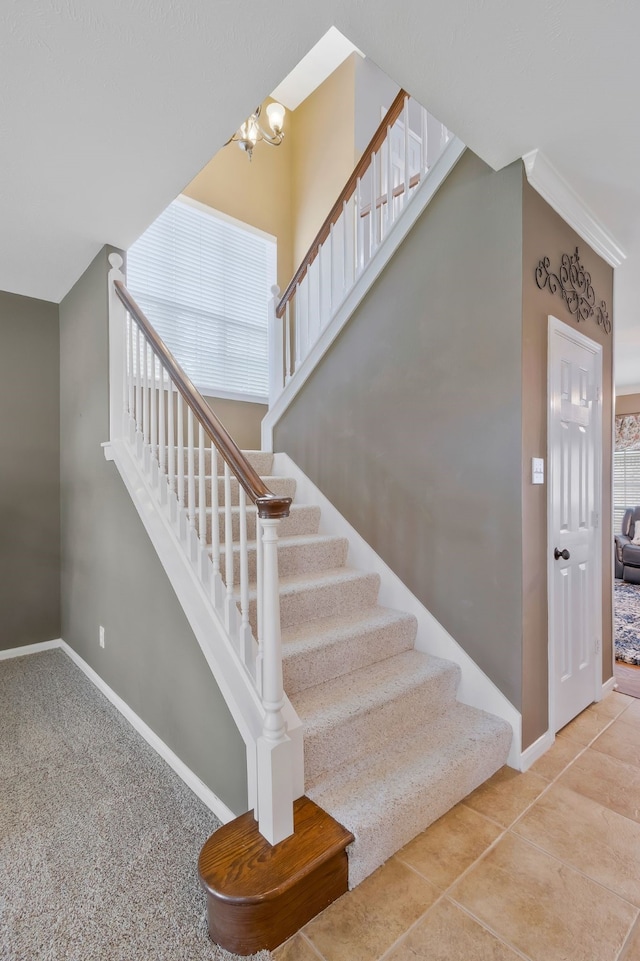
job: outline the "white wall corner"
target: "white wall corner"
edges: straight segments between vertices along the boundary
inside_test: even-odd
[[[555,734],[549,729],[520,754],[519,770],[523,772],[529,769],[555,742]]]
[[[626,253],[618,244],[606,226],[600,221],[583,200],[540,150],[536,149],[523,155],[522,159],[524,164],[528,182],[571,227],[612,267],[618,267],[626,258]]]

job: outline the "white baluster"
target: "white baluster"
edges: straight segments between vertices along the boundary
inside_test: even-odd
[[[196,508],[195,459],[194,436],[194,416],[190,405],[187,409],[187,472],[188,494],[188,512],[189,542],[191,555],[191,559],[195,560],[196,541],[197,537],[195,528]]]
[[[334,271],[334,224],[332,223],[329,230],[329,236],[326,240],[328,264],[327,304],[326,319],[325,323],[328,323],[332,316],[333,310],[333,293]]]
[[[148,345],[146,339],[143,338],[143,431],[143,442],[146,450],[149,444],[149,387],[148,364]]]
[[[378,245],[378,225],[379,211],[377,203],[378,195],[378,171],[377,154],[374,152],[371,159],[371,210],[370,214],[371,226],[370,257],[372,256]]]
[[[176,452],[177,472],[177,496],[180,509],[184,508],[185,504],[184,489],[184,418],[184,407],[182,395],[178,392],[177,395],[177,407],[176,411],[177,429],[177,448]]]
[[[342,209],[342,274],[341,301],[347,292],[349,285],[349,267],[350,247],[349,234],[348,211],[348,202],[344,199]]]
[[[150,400],[151,404],[150,421],[150,432],[151,458],[157,457],[157,397],[156,374],[156,361],[155,356],[150,347]]]
[[[421,116],[421,139],[420,158],[421,168],[420,170],[421,176],[428,171],[428,111],[423,107],[420,108]]]
[[[134,323],[132,317],[127,314],[128,338],[128,355],[129,377],[128,385],[129,391],[129,423],[131,424],[135,418],[135,387],[134,356]]]
[[[225,624],[230,635],[235,637],[236,619],[236,610],[233,593],[234,583],[232,520],[231,489],[231,478],[229,466],[225,461],[224,469],[225,549],[225,575],[226,585],[225,608]]]
[[[142,378],[141,355],[141,333],[137,325],[131,318],[134,324],[135,342],[135,423],[136,436],[141,433],[142,419]]]
[[[211,485],[211,511],[212,575],[212,594],[216,610],[222,606],[222,585],[220,571],[220,531],[218,477],[218,460],[217,451],[212,442],[210,449],[212,487]]]
[[[264,579],[264,545],[263,547],[261,520],[256,511],[256,553],[257,591],[257,635],[258,651],[256,661],[256,686],[259,693],[262,694],[262,675],[264,624],[263,619]]]
[[[248,667],[252,666],[253,642],[251,627],[249,621],[249,586],[248,563],[247,533],[246,496],[243,486],[239,485],[240,571],[240,598],[241,622],[239,636],[239,646],[240,654],[244,664]]]
[[[258,797],[259,803],[259,831],[273,845],[293,834],[292,771],[292,751],[282,711],[284,700],[283,686],[277,549],[279,519],[263,518],[264,574],[264,628],[262,674],[262,698],[265,716],[262,734],[257,743]]]
[[[364,263],[364,228],[363,219],[361,215],[362,199],[361,180],[357,177],[355,196],[354,226],[355,242],[355,252],[354,263],[355,269],[354,278],[362,270]]]
[[[303,279],[305,286],[306,299],[305,303],[306,333],[305,356],[308,354],[311,346],[310,333],[310,312],[311,308],[310,299],[310,270],[308,267],[306,273]]]
[[[203,424],[198,424],[198,490],[199,512],[199,535],[202,545],[205,546],[207,542],[206,515],[206,473],[205,450],[205,434]],[[211,482],[213,487],[214,477],[212,477]],[[217,478],[215,480],[217,484]]]
[[[409,194],[410,186],[410,140],[409,117],[409,99],[407,96],[404,101],[404,109],[403,113],[404,121],[404,193],[403,208],[408,203],[410,198]]]
[[[176,454],[175,446],[176,444],[174,422],[174,394],[173,385],[169,376],[168,379],[167,408],[167,444],[168,466],[168,484],[170,492],[175,493],[175,476]]]
[[[161,479],[161,492],[164,499],[166,493],[166,485],[165,481],[166,469],[167,440],[165,422],[167,395],[165,387],[165,371],[163,365],[158,364],[159,380],[158,422],[158,454],[159,468]]]
[[[386,134],[387,179],[387,206],[386,229],[385,234],[387,234],[394,220],[393,173],[392,158],[392,150],[391,135],[392,127],[388,124]]]
[[[299,292],[300,290],[300,284],[298,283],[295,288],[294,301],[294,317],[295,339],[295,365],[294,372],[299,368],[301,361],[302,335],[301,326],[301,304]]]
[[[322,262],[322,246],[318,246],[317,255],[314,262],[317,263],[318,291],[318,322],[317,337],[324,327],[324,299],[323,292],[324,274]]]
[[[285,348],[286,354],[285,365],[285,384],[287,384],[291,377],[291,338],[290,315],[290,300],[287,300],[285,307],[285,311],[284,315],[285,321],[284,325],[285,337]]]

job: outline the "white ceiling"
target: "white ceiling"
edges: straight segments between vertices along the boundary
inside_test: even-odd
[[[332,26],[274,90],[271,95],[275,100],[280,102],[288,109],[293,111],[318,87],[354,52],[360,53],[355,46],[334,27]]]
[[[640,384],[640,126],[636,120],[640,89],[640,5],[633,0],[406,0],[400,5],[383,0],[323,0],[322,4],[293,0],[267,4],[259,0],[45,0],[37,3],[7,0],[0,6],[0,289],[60,301],[105,241],[126,248],[195,175],[251,111],[333,25],[423,103],[480,156],[497,169],[538,147],[628,253],[628,259],[616,272],[615,311],[618,384]]]

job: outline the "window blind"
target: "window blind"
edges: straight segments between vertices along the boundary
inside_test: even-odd
[[[640,505],[640,451],[627,451],[623,450],[614,452],[614,488],[613,492],[614,506],[614,532],[620,532],[622,520],[626,508]]]
[[[276,239],[179,199],[173,202],[131,247],[127,256],[127,286],[157,331],[201,393],[263,401],[268,398],[268,349],[267,330],[270,289],[276,282]]]

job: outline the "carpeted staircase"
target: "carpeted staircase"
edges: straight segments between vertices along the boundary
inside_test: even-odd
[[[345,567],[348,545],[344,537],[319,534],[320,508],[293,502],[290,516],[281,522],[279,547],[280,597],[285,689],[304,726],[306,794],[354,834],[355,840],[349,849],[349,885],[353,888],[395,852],[499,769],[506,761],[512,734],[510,726],[500,718],[456,702],[460,671],[455,663],[415,651],[416,623],[414,616],[377,605],[379,575]],[[273,455],[248,451],[250,461],[274,493],[295,497],[295,480],[271,475]],[[255,509],[248,512],[250,578],[255,578]],[[218,523],[222,539],[224,529],[224,510],[212,519],[210,476],[207,485],[207,524]],[[250,620],[256,636],[256,591],[250,597]],[[238,507],[233,508],[233,539],[239,538]],[[234,545],[234,565],[237,578],[240,555]],[[232,486],[233,503],[237,505],[238,489],[235,480]]]

